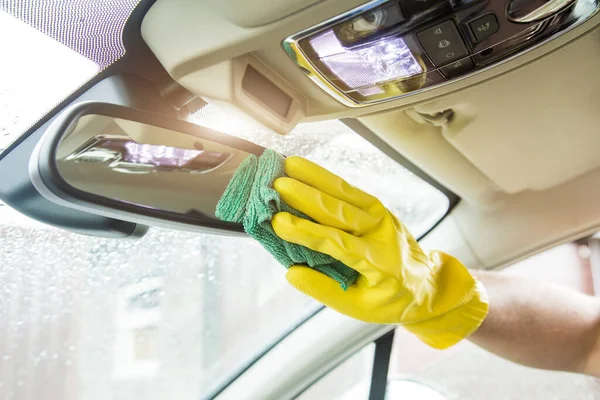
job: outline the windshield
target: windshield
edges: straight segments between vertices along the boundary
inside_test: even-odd
[[[0,203],[0,398],[105,399],[199,399],[221,385],[320,306],[291,288],[284,279],[285,270],[253,240],[153,228],[140,240],[116,240],[82,236],[40,224]],[[218,110],[208,106],[196,114],[193,121],[241,136],[289,155],[302,155],[326,166],[349,181],[380,197],[419,237],[445,214],[449,205],[446,196],[379,152],[379,150],[338,121],[302,124],[286,137],[229,122]],[[1,37],[20,37],[25,42],[1,40],[0,145],[3,149],[47,111],[102,68],[102,64],[81,55],[16,18],[0,11]]]
[[[208,104],[191,117],[191,121],[204,126],[231,134],[278,151],[285,155],[298,155],[309,159],[325,167],[361,189],[378,197],[385,205],[407,225],[415,237],[420,237],[444,216],[448,208],[448,200],[446,196],[393,160],[340,121],[336,120],[300,124],[293,131],[286,135],[279,135],[267,129],[260,130],[255,127],[247,127],[242,122],[233,120],[218,109]]]
[[[0,10],[0,53],[2,60],[0,64],[0,153],[49,110],[87,80],[97,74],[100,70],[97,64],[8,14]],[[11,37],[19,40],[6,40]]]

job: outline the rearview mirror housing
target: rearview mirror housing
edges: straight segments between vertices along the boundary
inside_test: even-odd
[[[107,103],[86,102],[76,104],[64,110],[43,135],[30,158],[29,173],[35,188],[43,196],[54,203],[95,214],[148,226],[156,226],[225,234],[243,234],[243,227],[239,224],[221,221],[214,216],[216,205],[239,164],[250,154],[259,156],[266,149],[250,142],[187,122],[140,110]]]

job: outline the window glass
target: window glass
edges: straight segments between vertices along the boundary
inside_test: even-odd
[[[346,360],[320,379],[295,399],[300,400],[313,400],[317,399],[340,400],[367,400],[369,396],[371,372],[372,372],[375,349],[375,344],[371,343],[356,353]]]
[[[0,378],[8,394],[17,394],[21,391],[48,392],[44,382],[68,382],[52,396],[63,399],[67,391],[82,399],[131,398],[161,399],[167,397],[191,399],[210,392],[279,337],[318,307],[316,303],[290,288],[283,277],[284,270],[256,242],[246,239],[153,229],[142,240],[110,240],[80,236],[44,226],[22,217],[4,205],[0,229],[0,261],[4,266],[1,277],[9,303],[0,317],[8,331],[5,359],[0,359],[6,376]],[[383,155],[378,150],[338,121],[301,125],[285,137],[261,130],[243,131],[253,140],[288,154],[300,154],[329,168],[351,182],[377,195],[419,235],[445,214],[448,202],[444,195]],[[353,396],[368,388],[368,380],[343,396]],[[32,364],[23,363],[24,359],[39,360]]]
[[[0,153],[49,110],[53,106],[62,100],[83,83],[96,74],[99,70],[96,64],[19,20],[0,10],[0,52],[3,60],[0,65]],[[9,37],[18,38],[18,40],[5,40]]]
[[[0,53],[2,57],[0,64],[0,154],[26,130],[54,106],[99,72],[122,56],[126,52],[121,38],[126,19],[140,0],[87,0],[69,1],[9,0],[0,2]]]
[[[211,128],[237,136],[280,152],[285,155],[299,155],[314,161],[342,177],[352,184],[377,197],[397,216],[406,224],[415,237],[419,237],[428,230],[445,215],[448,208],[448,200],[445,195],[387,156],[340,121],[336,120],[299,124],[293,131],[286,135],[280,135],[266,129],[257,128],[232,119],[213,106],[207,105],[195,114],[191,121]]]
[[[0,317],[10,332],[4,370],[11,371],[5,381],[10,394],[22,390],[44,390],[42,382],[61,381],[64,372],[72,373],[78,399],[112,398],[110,397],[160,399],[176,390],[178,399],[194,398],[211,391],[285,332],[316,309],[317,304],[289,287],[283,277],[283,269],[256,243],[248,239],[206,235],[156,229],[140,240],[110,240],[80,236],[44,226],[22,217],[4,205],[1,227],[0,244],[6,295],[11,304]],[[289,154],[300,154],[329,168],[351,182],[377,195],[419,235],[426,230],[446,212],[448,201],[444,195],[383,155],[378,150],[338,121],[302,125],[285,137],[258,130],[244,132],[260,143]],[[37,365],[20,368],[22,357],[37,359],[52,376],[33,384],[33,377],[40,374]],[[31,273],[35,277],[33,286],[22,285]],[[33,337],[31,348],[20,338]],[[22,385],[11,386],[12,378]],[[53,368],[63,363],[67,369]],[[54,323],[46,323],[41,314]]]
[[[0,207],[0,373],[0,399],[38,398],[67,399],[197,399],[224,381],[271,343],[320,306],[290,287],[284,278],[284,269],[252,239],[208,235],[153,228],[140,240],[101,239],[67,232],[41,224],[20,215],[5,205]]]

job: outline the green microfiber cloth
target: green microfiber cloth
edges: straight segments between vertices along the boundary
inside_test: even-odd
[[[275,257],[276,260],[287,268],[293,265],[307,265],[339,282],[344,290],[355,282],[358,275],[356,271],[330,256],[310,249],[306,247],[285,241],[276,235],[271,225],[271,219],[279,211],[287,212],[304,219],[311,220],[308,216],[294,209],[281,200],[280,196],[273,188],[274,179],[285,176],[284,169],[284,157],[275,151],[269,149],[264,151],[260,158],[253,155],[248,156],[240,165],[234,174],[225,192],[217,204],[216,216],[224,221],[242,223],[245,231]]]

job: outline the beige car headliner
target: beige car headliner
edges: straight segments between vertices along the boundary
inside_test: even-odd
[[[353,117],[358,118],[377,135],[437,180],[464,199],[424,241],[427,246],[441,248],[462,258],[471,268],[496,268],[560,242],[593,233],[600,225],[600,111],[600,78],[600,33],[596,30],[600,22],[599,14],[573,30],[525,54],[475,75],[444,86],[393,101],[361,108],[348,108],[318,87],[299,70],[281,47],[282,39],[364,3],[359,0],[283,0],[278,2],[221,0],[194,1],[184,0],[157,0],[146,16],[141,29],[144,39],[171,76],[183,86],[195,93],[230,108],[230,112],[250,115],[275,131],[286,132],[299,122]],[[294,98],[294,115],[286,121],[276,121],[243,94],[240,87],[239,70],[249,63]],[[456,116],[449,123],[435,126],[425,122],[419,114],[433,114],[451,108]]]

